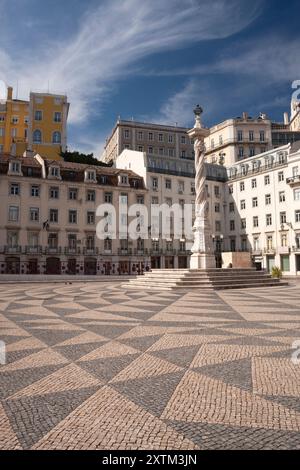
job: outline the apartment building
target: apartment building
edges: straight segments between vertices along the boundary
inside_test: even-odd
[[[228,232],[230,251],[250,251],[254,264],[270,271],[274,265],[280,267],[285,274],[300,274],[300,145],[297,143],[293,145],[289,144],[257,156],[246,159],[242,162],[236,163],[227,169],[228,174],[227,193],[227,204],[226,217],[228,221]]]
[[[34,157],[15,157],[3,154],[0,157],[0,273],[43,274],[88,274],[99,275],[136,273],[149,268],[149,258],[143,240],[129,240],[127,230],[128,220],[119,219],[120,204],[127,205],[146,202],[147,192],[141,177],[129,170],[125,171],[111,168],[71,163],[60,161],[43,159],[38,154]],[[113,204],[117,216],[116,239],[109,233],[99,240],[96,233],[96,224],[101,218],[96,215],[97,206],[104,204]],[[112,214],[105,211],[104,217],[109,222]]]
[[[69,108],[69,104],[66,96],[47,93],[30,93],[29,101],[13,99],[13,87],[7,87],[7,100],[0,100],[0,153],[5,153],[12,154],[16,156],[22,156],[26,151],[40,154],[43,158],[56,159],[60,159],[60,152],[66,150],[67,144],[67,120]]]
[[[221,163],[226,165],[230,165],[238,161],[264,152],[272,148],[271,122],[263,113],[257,118],[253,118],[244,112],[241,117],[227,120],[210,128],[210,134],[205,140],[207,161],[213,163]]]
[[[194,162],[184,164],[180,158],[152,156],[144,152],[138,152],[125,149],[116,160],[116,167],[125,170],[132,170],[143,178],[145,186],[149,192],[149,219],[148,223],[151,224],[151,205],[164,204],[170,206],[177,204],[181,207],[190,203],[194,210],[195,201]],[[220,268],[220,252],[227,245],[225,211],[225,189],[224,184],[227,179],[226,169],[221,165],[206,164],[207,194],[208,204],[211,223],[211,231],[216,253],[216,261]],[[170,238],[164,238],[160,235],[151,238],[150,242],[151,268],[189,268],[190,256],[190,250],[193,243],[193,236],[189,238],[184,231],[184,218],[182,218],[182,238],[175,239],[171,229]],[[172,229],[174,214],[171,213],[169,222]]]
[[[164,157],[179,158],[183,160],[193,160],[194,156],[193,141],[189,139],[187,132],[187,128],[157,124],[145,123],[134,121],[119,120],[116,123],[112,132],[106,141],[104,152],[101,158],[104,162],[115,161],[122,151],[128,149],[140,152],[146,152],[149,156],[161,158]]]

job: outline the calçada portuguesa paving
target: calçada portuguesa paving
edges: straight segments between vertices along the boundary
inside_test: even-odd
[[[126,291],[117,283],[81,283],[70,284],[14,284],[0,286],[0,314],[1,340],[6,344],[6,365],[0,365],[0,449],[262,449],[300,449],[300,366],[291,361],[293,341],[300,340],[300,288],[296,286],[225,291],[173,292]]]

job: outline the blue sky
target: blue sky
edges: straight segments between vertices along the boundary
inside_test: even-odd
[[[199,102],[205,110],[203,121],[209,126],[229,117],[235,117],[247,110],[253,117],[262,111],[277,120],[282,120],[282,112],[289,109],[292,90],[291,83],[300,78],[300,36],[299,23],[300,5],[298,0],[271,0],[117,0],[43,0],[0,0],[0,79],[15,87],[18,81],[18,98],[27,98],[30,90],[47,90],[49,82],[50,92],[66,92],[71,104],[69,120],[69,148],[100,154],[106,137],[111,130],[118,115],[123,118],[190,126],[193,122],[192,107]]]

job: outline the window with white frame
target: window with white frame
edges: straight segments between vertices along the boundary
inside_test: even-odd
[[[9,213],[8,220],[11,222],[18,222],[19,218],[19,207],[17,206],[9,206]]]
[[[246,218],[242,218],[241,221],[241,229],[246,229]]]
[[[252,198],[252,207],[255,208],[253,207],[258,207],[258,199],[259,198],[256,197]]]
[[[252,179],[251,182],[252,189],[256,188],[257,186],[257,180],[256,179]]]
[[[240,202],[240,206],[241,210],[245,210],[246,208],[246,201],[245,200],[241,200]]]
[[[285,224],[287,220],[286,212],[284,211],[282,212],[280,212],[280,224]]]
[[[41,110],[35,110],[34,116],[34,120],[37,121],[42,121],[42,114],[43,114]]]
[[[172,183],[170,179],[166,179],[165,182],[165,188],[171,190],[172,188]]]
[[[271,203],[271,194],[267,194],[266,196],[265,194],[265,203],[266,205],[270,205]]]
[[[69,210],[68,216],[68,220],[69,224],[77,224],[77,211],[75,210]]]
[[[284,172],[282,171],[280,172],[278,172],[278,182],[280,182],[284,181]]]
[[[54,122],[59,123],[62,121],[62,113],[60,112],[55,112],[54,115]]]
[[[52,143],[56,144],[60,144],[61,142],[61,133],[59,131],[55,131],[54,133],[53,131],[52,139]]]
[[[256,228],[259,226],[259,220],[258,216],[254,216],[253,219],[253,227]]]
[[[272,214],[267,214],[266,217],[266,224],[267,226],[271,226],[272,224]]]
[[[50,187],[49,192],[49,198],[52,199],[59,199],[59,188],[57,187]]]
[[[78,190],[77,188],[69,188],[68,195],[69,200],[77,200]]]
[[[50,209],[49,212],[49,221],[52,223],[58,223],[58,209]]]
[[[95,212],[93,211],[88,211],[87,214],[87,224],[91,225],[94,224],[95,224]]]
[[[270,183],[270,175],[265,175],[264,179],[264,183],[265,185],[269,185]]]
[[[300,222],[300,210],[296,210],[295,213],[295,221],[296,223]]]
[[[33,222],[38,222],[39,220],[39,208],[34,207],[30,207],[30,215],[29,213],[30,221]]]
[[[20,187],[19,183],[11,183],[10,186],[10,194],[13,195],[20,195]]]
[[[279,194],[279,201],[280,203],[285,202],[286,198],[285,195],[285,191],[280,191]]]
[[[296,188],[298,189],[294,189],[294,200],[300,200],[300,188]]]
[[[40,189],[39,185],[31,185],[31,191],[30,193],[31,197],[39,197],[40,193]]]
[[[241,192],[245,190],[245,183],[244,182],[240,182],[240,190]]]

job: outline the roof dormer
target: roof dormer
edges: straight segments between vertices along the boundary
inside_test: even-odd
[[[84,173],[84,181],[87,183],[96,183],[97,180],[96,175],[96,170],[93,168],[87,168]]]
[[[15,159],[9,161],[8,175],[22,176],[22,168],[21,161],[17,159]]]
[[[61,180],[60,169],[61,168],[57,165],[53,164],[50,167],[49,165],[48,174],[48,178],[51,179],[57,179]]]
[[[124,173],[122,173],[118,175],[118,185],[121,186],[129,186],[129,181],[128,174]]]

